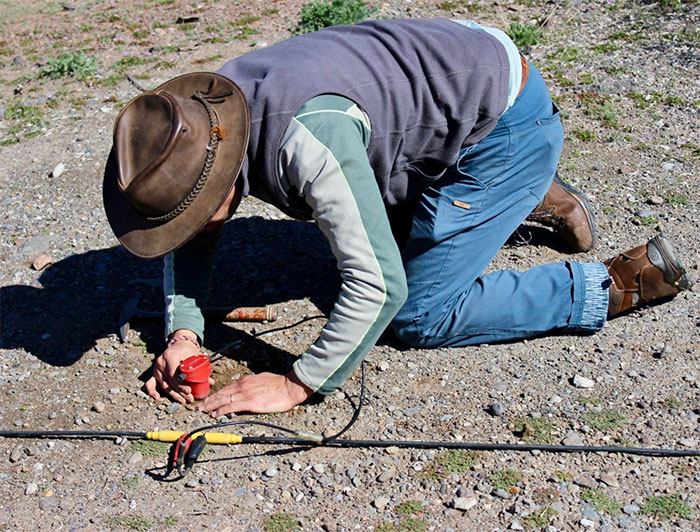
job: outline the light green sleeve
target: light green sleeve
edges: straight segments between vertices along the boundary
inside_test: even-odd
[[[213,254],[222,230],[222,225],[213,231],[202,231],[178,250],[165,256],[163,271],[163,285],[165,300],[165,334],[166,338],[173,332],[179,329],[187,329],[195,332],[202,342],[204,337],[204,319],[201,311],[206,303],[210,289]]]
[[[313,209],[313,217],[330,244],[342,279],[341,290],[327,323],[317,340],[294,365],[295,374],[305,385],[322,394],[332,393],[347,378],[373,346],[405,301],[407,292],[405,276],[398,247],[394,240],[380,192],[366,153],[366,148],[371,130],[366,116],[351,100],[331,95],[324,95],[313,99],[300,110],[286,131],[280,151],[280,167],[282,174]]]

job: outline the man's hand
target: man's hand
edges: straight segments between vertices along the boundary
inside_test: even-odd
[[[231,413],[242,411],[256,413],[286,412],[301,403],[313,394],[312,390],[301,383],[292,370],[286,375],[280,375],[266,372],[254,375],[247,376],[223,388],[218,392],[205,399],[199,407],[200,411],[209,412],[214,418]]]
[[[174,342],[155,361],[151,378],[146,382],[145,387],[149,395],[158,401],[161,397],[156,388],[159,387],[174,400],[181,404],[194,402],[190,387],[182,384],[177,378],[178,369],[181,362],[190,357],[200,354],[195,334],[190,331],[179,330],[172,334],[174,338],[185,335],[191,338],[195,341],[179,340]],[[210,379],[210,385],[214,380]]]

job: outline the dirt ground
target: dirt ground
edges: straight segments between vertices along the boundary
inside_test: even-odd
[[[160,262],[138,260],[118,246],[105,219],[101,198],[102,171],[111,143],[112,124],[121,106],[139,92],[124,76],[149,89],[182,72],[217,69],[224,61],[291,36],[304,1],[296,1],[62,0],[0,1],[0,231],[1,287],[0,429],[190,430],[212,421],[192,408],[151,400],[141,391],[153,360],[163,349],[162,322],[134,320],[126,344],[117,339],[118,319],[125,302],[138,295],[144,309],[161,308]],[[98,440],[22,440],[0,439],[0,530],[327,531],[646,530],[696,530],[700,506],[698,461],[691,458],[653,458],[614,454],[517,452],[449,453],[441,450],[294,448],[267,446],[211,447],[186,480],[163,479],[168,447],[117,438]],[[507,30],[513,23],[539,29],[538,39],[523,50],[543,74],[561,111],[567,138],[561,165],[562,177],[586,192],[595,207],[602,238],[589,254],[568,256],[555,234],[533,225],[521,228],[530,245],[507,244],[489,269],[520,268],[562,260],[598,261],[642,243],[662,228],[675,242],[692,278],[698,282],[700,129],[700,4],[697,0],[574,2],[523,0],[431,2],[417,1],[375,3],[380,17],[466,17]],[[408,349],[387,334],[366,358],[366,405],[347,438],[520,443],[524,442],[683,448],[700,448],[698,290],[612,321],[595,336],[558,335],[499,345],[429,350]],[[281,318],[272,324],[208,323],[205,350],[213,356],[217,388],[239,375],[264,370],[283,371],[314,341],[337,294],[339,281],[329,248],[313,224],[294,221],[255,199],[247,199],[227,228],[216,258],[211,304],[228,306],[277,305]],[[338,393],[283,414],[256,417],[296,429],[331,434],[348,422],[361,387],[358,370]],[[83,52],[85,61],[67,73],[60,63]],[[246,435],[276,435],[272,430],[241,427]],[[585,389],[574,384],[574,377],[584,377]]]

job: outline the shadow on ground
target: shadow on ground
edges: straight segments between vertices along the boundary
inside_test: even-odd
[[[58,366],[71,365],[96,344],[96,340],[117,332],[120,312],[125,303],[137,294],[142,297],[141,307],[150,310],[162,310],[163,305],[160,281],[162,260],[140,260],[118,246],[70,256],[47,269],[40,277],[41,288],[23,285],[4,286],[0,290],[0,319],[2,347],[6,349],[22,349],[45,362]],[[314,224],[287,220],[275,221],[253,217],[233,220],[226,224],[215,259],[210,304],[217,306],[261,306],[309,297],[325,314],[329,312],[337,295],[339,282],[334,259],[326,242]],[[161,320],[142,320],[133,322],[132,327],[140,332],[149,352],[161,352],[163,345]],[[242,333],[225,328],[233,335]]]

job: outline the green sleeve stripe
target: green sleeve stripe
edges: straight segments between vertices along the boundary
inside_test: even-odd
[[[358,197],[353,193],[353,189],[331,147],[325,146],[319,141],[322,146],[328,151],[329,157],[337,166],[337,173],[347,188],[351,200],[362,222],[361,226],[365,237],[370,244],[369,251],[377,267],[381,285],[382,297],[380,306],[371,322],[370,326],[332,373],[320,384],[319,389],[329,388],[334,389],[341,384],[356,365],[352,363],[357,356],[364,357],[376,341],[372,334],[385,306],[387,291],[381,264],[377,259],[375,251],[371,243],[371,239],[366,229],[361,209],[358,204]],[[305,128],[304,124],[300,122],[301,126]],[[314,135],[307,129],[310,135]]]
[[[347,114],[303,113],[303,120],[295,120],[294,142],[304,150],[293,160],[302,161],[295,184],[314,210],[314,216],[330,243],[343,277],[343,287],[333,312],[319,339],[294,366],[301,381],[322,393],[331,393],[345,380],[371,348],[405,300],[405,278],[398,249],[393,239],[379,190],[367,157],[363,140],[368,138],[367,132],[358,126],[359,118]],[[311,161],[306,168],[303,161]]]

